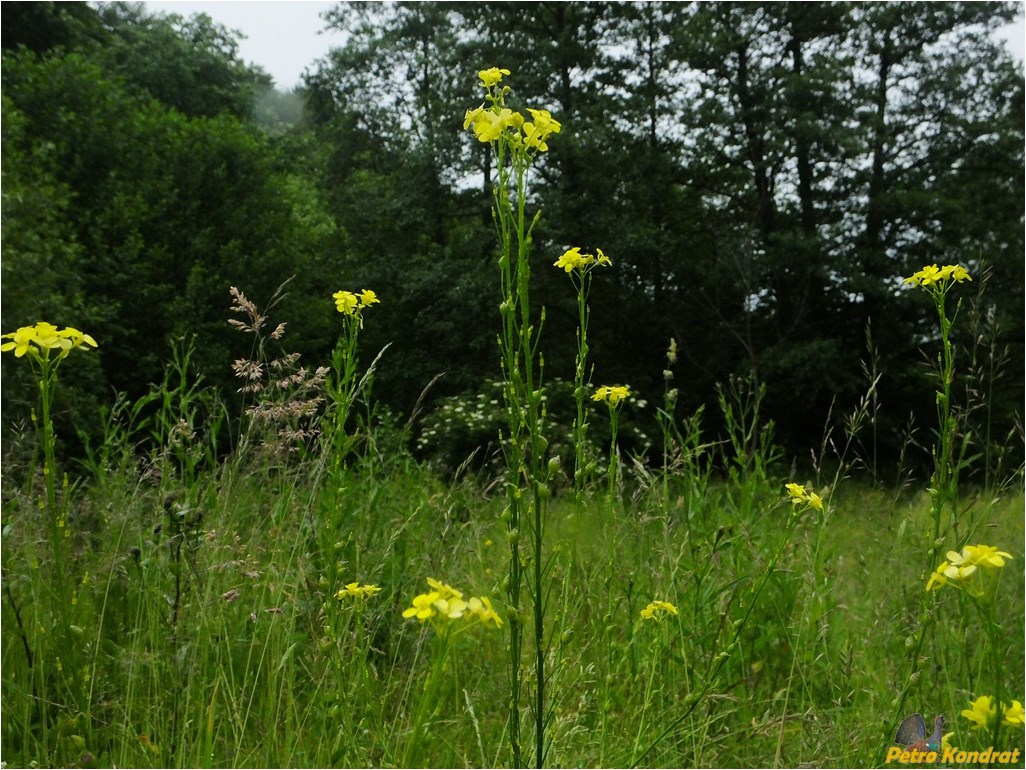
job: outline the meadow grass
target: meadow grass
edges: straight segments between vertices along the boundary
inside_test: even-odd
[[[29,491],[5,487],[3,639],[3,754],[8,766],[388,766],[402,763],[420,693],[431,668],[432,630],[400,615],[427,575],[498,597],[507,559],[501,498],[485,495],[476,483],[447,484],[407,459],[365,473],[358,463],[347,472],[345,516],[330,522],[334,494],[312,484],[305,465],[283,470],[237,457],[182,487],[172,471],[129,462],[74,490],[71,518],[78,677],[55,671],[54,604],[42,511]],[[714,689],[696,711],[642,758],[637,753],[680,713],[687,695],[700,689],[790,512],[777,483],[755,490],[758,506],[744,511],[753,493],[716,480],[696,499],[683,478],[638,491],[632,503],[612,512],[599,492],[579,512],[569,492],[548,508],[560,637],[550,654],[553,700],[548,764],[581,766],[859,766],[873,764],[895,692],[902,683],[906,639],[916,624],[925,578],[921,555],[929,545],[930,503],[926,494],[899,497],[852,482],[837,488],[826,517],[810,512],[800,521]],[[454,640],[415,763],[422,766],[487,766],[507,764],[507,638],[481,627]],[[923,653],[928,662],[909,709],[946,714],[959,746],[970,746],[976,735],[958,714],[981,692],[988,692],[985,637],[961,594],[953,591],[938,603],[936,630]],[[1003,571],[999,600],[1006,688],[1021,684],[1023,668],[1023,497],[1017,494],[975,500],[979,540],[1000,544],[1015,557]],[[352,580],[378,585],[382,592],[357,602],[336,599],[337,590]],[[639,611],[654,598],[673,602],[680,612],[659,622],[640,620]],[[1022,745],[1022,733],[1012,733],[1008,745]]]

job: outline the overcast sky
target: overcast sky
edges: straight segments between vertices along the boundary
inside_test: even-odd
[[[175,13],[188,17],[195,13],[206,13],[215,21],[246,36],[240,43],[240,57],[247,62],[262,66],[273,78],[278,90],[288,90],[299,84],[304,70],[327,53],[330,48],[341,44],[342,36],[339,32],[324,32],[325,23],[320,15],[335,3],[309,0],[177,0],[145,3],[152,11]],[[1021,13],[1018,22],[1001,31],[1001,37],[1007,41],[1011,51],[1022,63],[1026,46],[1026,29]]]

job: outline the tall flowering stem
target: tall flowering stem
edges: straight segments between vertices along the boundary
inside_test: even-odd
[[[575,363],[575,383],[574,394],[577,410],[573,431],[575,454],[574,483],[575,491],[575,503],[579,510],[583,504],[584,490],[587,479],[587,467],[586,444],[587,423],[585,413],[586,388],[590,379],[587,370],[588,347],[587,334],[590,312],[587,300],[592,277],[591,273],[596,266],[611,266],[611,260],[598,248],[596,254],[582,254],[580,246],[568,250],[553,264],[567,273],[577,292],[578,322],[577,337],[578,347]]]
[[[66,526],[66,501],[58,502],[56,486],[57,466],[55,454],[56,436],[53,424],[53,406],[57,383],[58,368],[74,348],[96,348],[97,344],[91,336],[71,327],[60,329],[47,322],[39,322],[33,326],[21,328],[0,338],[10,340],[0,345],[0,351],[13,352],[16,358],[27,358],[35,376],[40,395],[41,423],[37,422],[34,411],[32,416],[42,437],[44,484],[44,501],[54,554],[54,572],[59,599],[63,599],[63,580],[65,559],[64,542],[69,535]]]
[[[510,616],[510,675],[509,730],[513,764],[518,767],[524,764],[520,719],[523,674],[521,670],[525,613],[521,610],[525,581],[533,615],[535,662],[533,710],[535,722],[535,764],[540,767],[545,760],[546,690],[545,590],[542,585],[544,574],[544,512],[549,494],[549,467],[545,461],[547,442],[542,433],[542,357],[537,346],[544,310],[535,322],[530,301],[530,271],[531,234],[541,212],[528,221],[526,208],[529,173],[538,154],[548,151],[548,139],[561,131],[561,125],[545,110],[528,109],[531,120],[505,106],[510,87],[500,84],[510,70],[493,68],[477,73],[487,102],[465,114],[464,129],[472,129],[476,139],[492,147],[498,171],[493,193],[495,207],[493,212],[500,244],[501,332],[499,339],[509,434],[503,442],[507,467],[506,486],[508,504],[502,515],[510,547],[509,573],[504,584]],[[532,553],[528,572],[521,551],[521,535],[526,529]]]
[[[950,336],[961,302],[956,303],[955,312],[949,317],[947,311],[947,296],[954,284],[971,280],[969,273],[961,266],[947,265],[940,268],[935,264],[923,268],[904,280],[905,285],[924,287],[932,299],[939,319],[942,346],[939,354],[938,369],[940,388],[935,395],[938,417],[938,439],[933,449],[934,469],[930,485],[932,527],[932,539],[927,552],[927,570],[936,563],[947,536],[947,530],[942,531],[941,523],[945,506],[950,505],[952,512],[951,524],[957,524],[954,517],[957,503],[959,462],[955,460],[955,443],[957,427],[951,404],[951,392],[954,376],[954,353]],[[923,595],[918,627],[906,640],[910,671],[900,692],[893,702],[893,721],[886,726],[880,755],[881,759],[892,732],[892,728],[900,719],[912,690],[918,684],[921,674],[922,659],[920,655],[928,631],[935,617],[935,595],[928,589]]]
[[[954,353],[951,340],[951,331],[961,305],[961,299],[957,302],[954,313],[949,317],[946,306],[948,293],[956,283],[972,280],[968,272],[960,266],[949,265],[939,268],[936,264],[926,267],[905,279],[905,284],[921,286],[929,293],[934,303],[939,321],[942,347],[938,357],[938,373],[940,380],[940,388],[936,393],[936,404],[938,416],[938,439],[933,449],[934,471],[931,480],[931,495],[934,530],[934,542],[929,553],[928,566],[934,564],[941,548],[941,518],[946,503],[955,509],[958,488],[958,475],[961,463],[955,459],[955,442],[957,434],[957,426],[951,403],[951,393],[954,376]]]
[[[373,290],[365,289],[357,293],[341,290],[332,295],[337,310],[342,316],[343,327],[332,356],[334,375],[329,388],[333,403],[331,433],[334,448],[333,471],[336,475],[340,472],[349,448],[349,438],[346,432],[346,423],[360,386],[358,376],[358,336],[363,327],[363,312],[380,301]]]
[[[611,432],[611,440],[609,454],[609,461],[607,475],[608,485],[607,494],[611,504],[613,500],[616,488],[616,481],[619,464],[619,455],[617,442],[619,415],[619,411],[622,404],[631,395],[628,386],[602,386],[596,390],[592,396],[592,400],[605,402],[609,409]]]

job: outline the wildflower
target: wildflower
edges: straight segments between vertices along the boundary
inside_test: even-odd
[[[407,619],[415,617],[419,621],[423,621],[435,615],[434,602],[440,598],[438,592],[432,592],[415,596],[411,603],[410,607],[403,611],[402,616]]]
[[[595,401],[605,401],[610,407],[614,408],[631,395],[629,389],[624,386],[603,386],[598,388],[591,398]]]
[[[6,352],[14,349],[16,357],[21,358],[28,352],[37,358],[47,358],[50,350],[59,350],[58,357],[63,359],[73,349],[84,344],[94,348],[98,345],[91,336],[71,327],[60,330],[55,326],[47,322],[38,322],[32,327],[22,327],[11,333],[0,335],[0,338],[12,340],[0,345],[0,351]]]
[[[96,349],[97,344],[91,336],[72,327],[68,327],[57,333],[59,337],[70,340],[73,347],[78,347],[85,344]]]
[[[377,297],[374,291],[367,289],[363,289],[359,295],[359,303],[360,309],[371,305],[380,303],[380,301]]]
[[[522,115],[507,108],[502,108],[497,111],[486,109],[481,110],[473,122],[473,129],[478,140],[483,143],[489,143],[499,138],[508,127],[519,130],[524,121]]]
[[[353,315],[358,308],[358,298],[352,292],[340,290],[332,295],[335,301],[338,312],[348,315]]]
[[[474,125],[482,116],[485,110],[484,105],[483,105],[473,110],[467,110],[465,114],[465,118],[463,126],[464,130],[469,129],[471,125]]]
[[[805,501],[806,497],[806,492],[804,486],[796,483],[789,483],[784,486],[791,499],[792,504],[798,504]]]
[[[7,338],[13,341],[4,343],[0,347],[0,351],[6,352],[13,349],[15,352],[15,356],[19,358],[25,355],[36,336],[36,330],[34,326],[31,327],[20,327],[14,332],[2,335],[2,338]]]
[[[503,75],[510,75],[510,70],[494,67],[484,70],[478,72],[482,87],[488,89],[498,84],[502,79]]]
[[[440,598],[445,599],[455,598],[456,599],[464,598],[461,592],[449,585],[433,578],[428,577],[426,581],[433,590],[438,593]]]
[[[792,504],[796,509],[799,504],[803,504],[807,507],[802,509],[803,511],[812,508],[823,512],[824,504],[822,499],[818,494],[806,490],[804,485],[791,482],[785,485],[785,489],[789,497]],[[795,513],[800,512],[796,510]]]
[[[578,269],[583,266],[584,262],[582,255],[580,253],[580,247],[573,247],[565,252],[553,265],[560,268],[564,269],[567,274],[571,273],[574,269]]]
[[[582,254],[579,247],[573,247],[565,252],[553,265],[562,269],[569,275],[574,269],[583,271],[590,266],[597,264],[604,266],[608,266],[612,264],[611,260],[603,253],[601,249],[597,249],[597,255],[587,254]]]
[[[969,704],[971,708],[963,710],[960,714],[975,724],[973,729],[985,729],[989,731],[995,729],[997,718],[997,709],[992,696],[981,696]],[[1026,723],[1026,713],[1021,702],[1014,700],[1010,705],[1002,701],[1002,714],[1001,725],[1021,729]]]
[[[1004,566],[1006,559],[1012,559],[1011,555],[992,546],[980,545],[973,546],[969,545],[963,547],[962,552],[948,551],[945,559],[933,572],[926,586],[927,591],[949,584],[959,587],[967,586],[977,573],[978,567],[983,567],[996,569]],[[972,586],[972,593],[982,593],[979,585]]]
[[[372,585],[365,585],[361,586],[358,582],[348,583],[343,589],[338,590],[337,597],[340,601],[346,598],[366,598],[382,590],[378,586]]]
[[[453,597],[451,598],[439,598],[434,600],[433,607],[443,616],[450,619],[457,619],[463,616],[468,607],[468,603],[461,598]]]
[[[468,608],[486,625],[490,622],[494,622],[496,627],[501,627],[503,624],[501,619],[494,609],[488,597],[472,597],[468,602]]]
[[[972,280],[968,272],[963,267],[955,265],[948,265],[941,268],[934,264],[923,268],[904,280],[905,284],[917,285],[928,287],[934,284],[951,281],[960,282],[967,280]]]
[[[561,129],[561,124],[553,119],[547,110],[535,110],[529,108],[528,110],[534,121],[523,123],[524,144],[544,152],[548,150],[547,139],[551,134],[559,133]]]
[[[656,600],[649,603],[645,608],[641,610],[640,614],[643,619],[652,619],[660,622],[666,615],[671,614],[675,616],[678,615],[678,609],[672,604],[665,601]]]

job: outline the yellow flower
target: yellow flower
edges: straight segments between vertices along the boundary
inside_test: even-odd
[[[798,504],[805,501],[806,497],[806,492],[804,486],[796,483],[789,483],[784,486],[793,504]]]
[[[934,264],[923,268],[904,280],[905,284],[917,285],[928,287],[936,283],[951,281],[961,282],[965,280],[972,280],[969,274],[963,267],[955,265],[948,265],[941,268]]]
[[[426,580],[430,587],[443,599],[448,599],[452,598],[461,599],[464,597],[461,592],[447,584],[430,577],[429,576]]]
[[[994,547],[980,544],[975,546],[970,545],[964,546],[961,552],[948,551],[945,559],[933,572],[925,589],[929,591],[947,584],[970,588],[971,592],[978,594],[983,590],[977,583],[969,587],[970,580],[974,580],[978,567],[985,567],[989,569],[1003,568],[1006,559],[1012,559],[1011,555]]]
[[[457,619],[463,616],[468,607],[468,603],[461,598],[438,598],[433,603],[434,608],[443,616],[450,619]]]
[[[960,714],[975,724],[973,729],[985,729],[989,731],[994,729],[997,718],[997,709],[992,696],[981,696],[969,704],[971,708],[963,710]],[[1022,728],[1026,722],[1026,714],[1020,701],[1014,700],[1011,705],[1002,701],[1002,726]]]
[[[643,619],[653,619],[660,622],[666,615],[671,614],[675,616],[678,615],[678,609],[672,604],[665,601],[656,600],[649,603],[645,608],[641,610],[640,614]]]
[[[599,248],[597,248],[597,264],[605,266],[610,266],[612,263],[609,257],[605,255],[603,251]]]
[[[44,358],[48,355],[48,351],[56,349],[60,358],[65,357],[71,350],[84,344],[94,348],[98,345],[91,336],[71,327],[60,330],[55,326],[47,322],[39,322],[31,327],[22,327],[12,333],[5,334],[0,337],[13,340],[0,346],[0,351],[14,350],[16,357],[23,357],[28,351],[37,357],[39,353],[45,353]]]
[[[363,289],[359,295],[360,307],[363,308],[371,305],[380,303],[380,301],[377,297],[375,292],[368,289]]]
[[[809,505],[819,511],[823,511],[823,502],[821,498],[814,492],[810,492],[807,497],[807,501]]]
[[[356,311],[358,307],[358,298],[352,292],[340,290],[332,295],[335,301],[338,312],[348,315],[353,315]]]
[[[346,598],[365,598],[373,595],[382,589],[374,585],[365,585],[361,586],[357,581],[352,583],[346,584],[345,588],[339,590],[336,597],[340,600]]]
[[[494,609],[488,597],[472,597],[468,602],[468,608],[479,617],[482,623],[486,625],[490,622],[494,623],[496,627],[501,627],[503,624],[501,619]]]
[[[6,352],[13,349],[15,352],[15,356],[19,358],[25,355],[36,336],[36,329],[33,325],[32,327],[20,327],[14,332],[2,335],[1,337],[13,340],[0,345],[0,351]]]
[[[508,126],[518,130],[523,124],[523,116],[519,113],[503,107],[497,112],[493,110],[482,110],[473,123],[474,131],[477,139],[483,143],[489,143],[499,138]]]
[[[484,105],[483,105],[473,110],[466,110],[465,119],[463,126],[464,130],[468,129],[472,125],[476,123],[481,117],[485,110]]]
[[[631,395],[629,389],[623,386],[603,386],[598,388],[591,398],[595,401],[604,401],[611,407],[617,407],[620,403]]]
[[[1013,559],[1010,553],[1000,551],[995,547],[980,544],[975,546],[968,545],[963,548],[961,555],[948,551],[947,558],[954,564],[971,564],[999,568],[1004,566],[1004,559]]]
[[[523,123],[524,144],[537,149],[543,152],[548,150],[547,139],[550,135],[561,131],[561,124],[552,118],[550,113],[546,110],[536,110],[528,108],[534,122]]]
[[[565,252],[553,265],[560,268],[564,269],[567,274],[583,266],[583,258],[580,252],[580,247],[573,247]]]
[[[440,598],[438,592],[432,592],[415,596],[411,603],[410,607],[403,611],[402,616],[405,618],[415,618],[422,622],[436,614],[434,603]]]
[[[72,327],[68,327],[58,332],[59,337],[70,341],[72,347],[79,347],[84,344],[94,348],[98,346],[93,338],[88,334],[82,332]]]
[[[510,70],[494,67],[484,70],[478,72],[482,87],[486,88],[490,88],[501,82],[503,75],[510,75]]]

